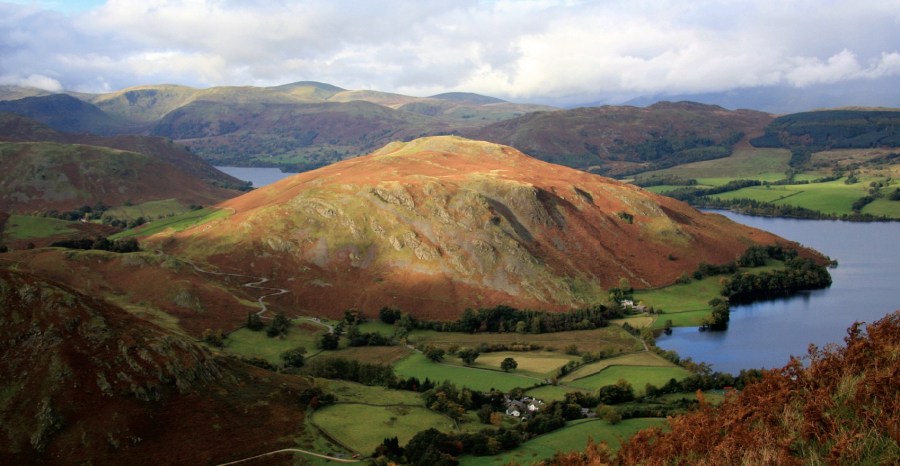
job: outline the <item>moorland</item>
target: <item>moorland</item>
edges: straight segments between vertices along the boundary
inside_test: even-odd
[[[808,367],[786,359],[784,369],[719,373],[702,363],[656,347],[655,337],[680,325],[727,332],[730,304],[826,287],[831,259],[797,243],[691,207],[727,208],[763,215],[871,221],[900,219],[897,179],[900,112],[890,109],[846,109],[779,116],[687,102],[564,110],[457,92],[422,98],[303,82],[273,88],[146,86],[105,94],[51,94],[31,89],[3,87],[0,113],[0,352],[1,458],[15,464],[136,462],[214,464],[372,462],[379,464],[591,464],[600,460],[624,464],[781,462],[882,463],[898,456],[897,313],[867,328],[853,326],[843,348],[813,349]],[[255,190],[210,165],[274,166],[304,172]]]

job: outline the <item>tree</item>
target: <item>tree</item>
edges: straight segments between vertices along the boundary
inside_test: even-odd
[[[252,312],[248,313],[246,326],[249,330],[258,331],[262,329],[264,325],[261,319],[258,314]]]
[[[320,338],[318,344],[319,348],[323,350],[336,350],[339,345],[339,335],[332,333],[324,333]]]
[[[505,371],[506,372],[508,372],[517,368],[517,362],[511,357],[506,357],[501,363],[501,369]]]
[[[538,334],[541,333],[541,319],[538,315],[532,318],[529,328],[529,331],[534,334]]]
[[[283,352],[280,356],[284,363],[285,367],[293,367],[298,368],[303,366],[305,362],[304,354],[306,353],[306,349],[303,347],[298,347],[293,349]]]
[[[439,362],[443,360],[445,353],[443,349],[432,346],[427,346],[423,354],[429,359],[434,362]]]
[[[632,385],[624,379],[619,379],[616,384],[608,385],[602,387],[598,389],[597,396],[600,401],[605,404],[615,404],[634,400],[634,391]]]
[[[708,302],[712,309],[711,319],[707,321],[709,330],[726,330],[730,319],[730,308],[727,300],[720,298],[714,298]]]
[[[477,350],[469,348],[463,348],[456,353],[465,365],[470,365],[474,363],[477,358],[480,354]]]
[[[516,333],[522,334],[526,333],[526,324],[525,322],[520,320],[516,324],[515,329]]]
[[[599,405],[596,411],[597,416],[612,425],[618,424],[622,419],[621,413],[613,407],[604,405]]]
[[[208,328],[203,331],[202,336],[202,340],[206,343],[212,346],[218,347],[220,348],[224,346],[224,341],[225,337],[221,329],[214,331]]]
[[[284,314],[279,312],[273,319],[266,331],[268,337],[283,337],[288,331],[290,325],[290,321]]]
[[[398,309],[390,307],[383,307],[379,312],[379,317],[381,321],[387,324],[391,325],[395,322],[400,319],[401,315],[401,311]]]

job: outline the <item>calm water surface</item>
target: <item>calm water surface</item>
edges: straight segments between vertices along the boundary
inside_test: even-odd
[[[660,347],[675,350],[681,355],[712,364],[714,370],[736,373],[743,368],[780,367],[786,364],[790,355],[803,356],[810,342],[821,346],[828,343],[842,343],[847,328],[855,321],[872,322],[900,308],[900,222],[886,223],[859,223],[755,217],[725,212],[717,212],[741,223],[768,231],[813,248],[839,261],[839,267],[830,270],[834,283],[829,289],[806,292],[793,297],[733,307],[728,330],[723,332],[702,332],[695,328],[676,328],[671,336],[661,336],[657,342]]]
[[[258,188],[275,182],[292,175],[296,173],[286,173],[282,172],[277,168],[251,167],[238,167],[216,166],[215,168],[227,174],[235,177],[241,180],[252,182],[253,188]]]

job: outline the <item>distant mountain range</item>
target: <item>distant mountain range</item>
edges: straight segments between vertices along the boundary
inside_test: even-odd
[[[367,90],[347,90],[324,83],[305,81],[273,87],[219,87],[199,89],[175,85],[147,85],[101,94],[52,94],[34,89],[0,86],[0,111],[29,116],[60,132],[108,135],[137,134],[170,138],[214,165],[273,166],[289,171],[305,171],[370,152],[393,141],[407,141],[423,136],[452,134],[509,145],[544,160],[606,175],[626,175],[730,155],[732,149],[762,135],[777,115],[753,110],[729,110],[720,106],[685,101],[675,102],[634,101],[648,106],[599,106],[565,110],[539,105],[516,104],[473,93],[447,93],[424,98]],[[784,99],[794,96],[792,89],[784,89]]]
[[[371,151],[394,140],[438,134],[448,134],[537,111],[554,109],[547,106],[510,103],[496,98],[467,93],[451,93],[422,98],[375,91],[347,90],[318,82],[300,82],[274,87],[221,87],[202,89],[173,85],[142,86],[104,94],[49,94],[45,92],[7,86],[0,88],[0,99],[14,99],[0,102],[0,112],[10,112],[34,118],[59,131],[103,134],[142,134],[166,137],[182,143],[207,160],[217,165],[262,166],[278,166],[293,170],[306,170]]]

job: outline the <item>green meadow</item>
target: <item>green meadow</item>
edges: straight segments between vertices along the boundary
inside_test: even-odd
[[[460,458],[460,465],[465,466],[498,466],[510,464],[530,465],[551,457],[557,452],[566,452],[584,450],[590,438],[595,442],[606,442],[612,450],[617,450],[623,439],[627,439],[638,431],[649,427],[662,426],[666,420],[659,418],[636,418],[624,420],[614,425],[610,425],[605,421],[597,419],[587,419],[568,423],[566,427],[537,437],[524,443],[514,450],[497,455],[484,457],[464,456]]]
[[[175,199],[166,199],[164,200],[156,200],[134,205],[127,205],[111,208],[104,212],[103,217],[109,217],[128,220],[143,217],[148,220],[159,219],[181,214],[190,210]]]
[[[617,367],[627,367],[631,366],[638,367],[675,367],[672,363],[652,352],[644,351],[605,359],[584,365],[564,376],[560,381],[564,383],[568,383],[594,375],[614,366]]]
[[[465,386],[475,390],[488,391],[493,388],[506,392],[518,387],[525,388],[536,385],[541,379],[534,377],[529,377],[512,372],[508,373],[497,370],[482,369],[447,363],[437,363],[433,362],[420,353],[414,353],[394,365],[396,373],[402,377],[416,377],[421,380],[427,378],[438,383],[448,380],[459,387]],[[446,360],[454,359],[453,356],[447,355]]]
[[[246,328],[242,328],[229,334],[225,341],[224,351],[241,356],[261,358],[275,365],[282,365],[280,355],[285,351],[299,347],[305,347],[308,355],[318,351],[316,344],[319,335],[325,331],[311,331],[303,327],[294,325],[283,338],[272,338],[267,336],[265,330],[253,331]]]
[[[13,214],[8,220],[3,233],[11,239],[20,240],[51,237],[56,235],[73,233],[77,231],[71,228],[73,222],[47,217],[43,217]]]
[[[900,173],[900,169],[897,165],[869,163],[871,158],[885,154],[876,150],[838,150],[814,153],[808,168],[794,175],[794,184],[750,187],[709,196],[721,200],[748,199],[770,204],[796,206],[832,215],[853,214],[853,203],[870,193],[870,183],[883,183],[897,178]],[[685,179],[695,179],[698,184],[694,187],[703,188],[723,185],[733,180],[748,179],[770,182],[784,180],[789,169],[790,152],[784,149],[737,149],[731,156],[725,158],[685,164],[662,170],[642,173],[634,178],[638,181],[658,176],[675,176]],[[863,208],[860,213],[900,219],[900,202],[881,197]],[[837,167],[855,173],[859,179],[856,183],[846,184],[846,177],[831,181],[816,183],[815,180],[832,174]],[[656,193],[663,194],[685,187],[673,185],[660,185],[645,188]],[[882,196],[890,193],[897,185],[893,183],[882,189]],[[802,185],[796,182],[809,182]]]
[[[386,437],[397,437],[401,445],[405,444],[418,432],[432,428],[443,431],[450,431],[455,429],[454,423],[449,417],[427,409],[419,401],[418,405],[412,406],[408,405],[374,406],[358,403],[341,403],[318,409],[312,414],[312,422],[320,429],[343,444],[365,456],[371,454]]]
[[[138,228],[127,230],[116,234],[110,237],[112,239],[118,239],[136,236],[147,236],[168,231],[177,232],[215,220],[225,218],[231,215],[230,211],[224,209],[206,208],[202,208],[159,220],[152,221]]]
[[[642,394],[647,383],[657,386],[662,386],[671,379],[680,379],[689,376],[690,372],[680,367],[672,365],[659,367],[649,366],[609,366],[596,373],[567,383],[569,385],[587,390],[594,391],[604,386],[614,384],[621,380],[626,380],[633,386],[636,394]]]

